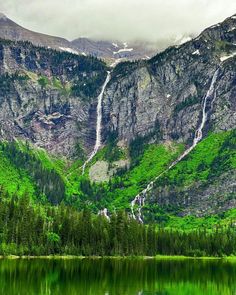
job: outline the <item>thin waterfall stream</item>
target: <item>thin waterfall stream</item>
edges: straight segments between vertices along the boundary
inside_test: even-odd
[[[111,76],[111,72],[109,71],[107,71],[107,76],[102,88],[101,92],[98,97],[97,110],[96,132],[96,140],[93,151],[85,162],[82,167],[82,174],[84,174],[86,166],[91,161],[98,151],[101,146],[102,142],[101,141],[102,120],[102,103],[104,92],[108,83],[109,83]]]
[[[130,205],[131,207],[131,213],[133,218],[138,220],[139,222],[143,223],[142,216],[142,207],[144,206],[146,198],[146,194],[153,188],[154,182],[158,180],[161,176],[172,168],[190,153],[202,139],[203,135],[203,133],[202,132],[208,117],[207,106],[208,101],[211,100],[211,102],[213,102],[215,98],[215,85],[218,77],[219,71],[219,67],[214,73],[213,77],[211,81],[210,87],[207,92],[203,99],[202,116],[201,122],[200,125],[197,130],[196,130],[194,139],[192,145],[176,160],[165,170],[160,174],[152,181],[147,185],[147,187],[132,200]],[[138,209],[137,216],[135,215],[135,211],[134,209],[135,205],[138,205]]]

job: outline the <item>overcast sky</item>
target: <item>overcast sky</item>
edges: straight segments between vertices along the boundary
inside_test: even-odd
[[[186,34],[197,34],[206,27],[223,20],[227,17],[236,13],[236,0],[0,0],[0,11],[23,26],[29,29],[52,35],[62,36],[69,39],[73,39],[82,36],[104,39],[114,39],[126,41],[134,39],[157,41],[164,38],[169,38]]]

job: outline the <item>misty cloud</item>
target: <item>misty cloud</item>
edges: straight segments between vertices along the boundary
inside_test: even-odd
[[[52,35],[60,36],[72,39],[83,36],[101,39],[135,40],[158,41],[171,38],[179,38],[183,35],[198,34],[206,27],[223,20],[236,12],[236,0],[115,0],[43,0],[0,0],[0,11],[23,26],[33,30]]]

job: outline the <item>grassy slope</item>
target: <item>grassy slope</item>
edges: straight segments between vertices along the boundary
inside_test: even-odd
[[[52,159],[48,156],[46,152],[40,149],[28,149],[22,144],[18,143],[20,149],[26,153],[33,153],[46,169],[56,171],[63,179],[66,185],[66,190],[67,200],[75,204],[80,208],[82,203],[90,204],[89,206],[95,210],[106,207],[110,209],[117,208],[129,208],[130,202],[136,194],[146,187],[147,183],[159,174],[183,151],[184,147],[176,144],[166,145],[147,145],[138,165],[132,168],[123,175],[113,177],[109,183],[97,184],[91,185],[94,192],[91,196],[86,196],[81,190],[81,181],[88,180],[88,175],[89,167],[94,164],[97,160],[104,159],[106,153],[106,149],[100,150],[94,159],[88,166],[84,176],[81,175],[81,169],[82,161],[77,161],[68,169],[62,160]],[[200,143],[191,154],[179,163],[160,180],[159,185],[173,185],[177,187],[190,186],[197,181],[204,183],[212,181],[225,171],[236,169],[236,140],[235,131],[229,131],[216,134],[211,134]],[[0,186],[11,195],[16,193],[20,195],[27,193],[34,197],[35,191],[35,183],[26,170],[14,166],[6,156],[3,151],[0,151]],[[236,220],[236,209],[231,210],[223,215],[200,218],[196,218],[192,216],[182,218],[169,215],[156,207],[156,216],[161,217],[167,227],[172,228],[189,230],[199,228],[203,226],[210,228],[220,223],[227,224]]]
[[[197,181],[204,182],[208,182],[212,177],[217,176],[230,169],[236,169],[236,131],[229,131],[215,134],[211,134],[201,142],[197,146],[186,158],[176,165],[173,169],[169,171],[165,178],[165,182],[170,185],[183,186],[187,186]],[[159,182],[163,181],[163,179]]]
[[[121,207],[121,203],[123,206],[128,201],[128,205],[132,199],[147,186],[148,183],[165,170],[172,161],[178,157],[183,150],[183,145],[172,144],[167,146],[161,144],[159,145],[152,144],[147,146],[141,159],[139,165],[131,169],[127,174],[120,178],[115,178],[113,181],[116,183],[120,181],[121,187],[107,193],[112,200],[112,204],[116,207]]]
[[[159,186],[167,185],[181,190],[184,187],[190,187],[196,183],[207,184],[217,182],[219,176],[228,171],[235,173],[236,163],[236,131],[234,130],[210,135],[198,144],[196,148],[183,160],[179,163],[164,176],[160,178],[157,184]],[[171,228],[188,230],[200,228],[202,227],[211,228],[220,224],[228,224],[236,221],[236,209],[230,210],[224,214],[209,216],[201,218],[197,218],[193,216],[179,217],[167,214],[160,207],[150,205],[155,213],[155,219],[161,221],[167,227]],[[146,209],[150,209],[148,205]]]
[[[211,230],[218,227],[219,226],[227,226],[231,224],[235,224],[236,222],[236,209],[231,209],[221,214],[208,216],[204,217],[199,217],[191,216],[179,217],[171,215],[167,216],[167,221],[163,224],[165,228],[177,230],[190,231],[204,228],[207,230]]]
[[[106,148],[102,149],[98,153],[87,167],[84,176],[81,176],[81,162],[79,161],[70,169],[68,180],[70,184],[68,187],[68,196],[75,195],[88,201],[89,205],[92,209],[100,208],[101,209],[105,207],[111,210],[115,208],[123,209],[130,207],[130,201],[140,192],[146,187],[149,182],[166,169],[169,164],[183,151],[183,145],[178,144],[173,144],[165,145],[161,144],[157,145],[155,144],[147,145],[138,165],[132,168],[124,174],[120,176],[114,176],[109,183],[95,184],[92,185],[93,194],[87,195],[80,190],[80,183],[85,180],[88,180],[89,169],[97,160],[106,160]],[[120,152],[120,158],[124,157],[125,152]]]

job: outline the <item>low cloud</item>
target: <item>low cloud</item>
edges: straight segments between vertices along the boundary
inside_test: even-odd
[[[82,36],[100,39],[108,39],[128,41],[132,40],[157,41],[173,38],[179,38],[183,35],[198,34],[206,27],[223,20],[236,12],[236,0],[115,0],[27,0],[4,0],[0,5],[0,11],[4,13],[10,18],[25,27],[29,29],[52,35],[62,36],[70,40]]]

